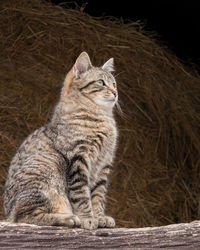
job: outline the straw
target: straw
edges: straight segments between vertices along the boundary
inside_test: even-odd
[[[199,218],[200,176],[200,82],[197,70],[181,62],[157,39],[155,34],[145,31],[142,23],[107,17],[94,18],[86,14],[82,8],[62,7],[38,0],[9,0],[0,2],[0,106],[0,197],[1,197],[9,164],[18,147],[27,135],[37,128],[43,125],[50,118],[52,110],[59,97],[62,83],[67,73],[71,68],[77,56],[83,51],[87,51],[92,61],[95,66],[101,65],[111,57],[114,57],[116,68],[116,78],[118,83],[120,104],[125,117],[116,116],[120,134],[119,145],[110,181],[107,206],[107,213],[115,218],[118,226],[129,227],[139,227],[191,221]]]

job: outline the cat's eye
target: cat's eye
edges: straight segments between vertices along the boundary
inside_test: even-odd
[[[98,83],[98,85],[103,86],[105,86],[105,82],[101,79],[97,81]]]

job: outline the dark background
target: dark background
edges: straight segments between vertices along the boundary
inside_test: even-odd
[[[84,11],[90,15],[95,16],[109,15],[120,18],[122,17],[124,20],[129,19],[133,21],[141,20],[141,21],[145,22],[145,29],[155,31],[159,34],[158,38],[166,44],[178,57],[187,62],[198,64],[200,67],[200,48],[199,50],[200,42],[200,18],[199,5],[197,0],[181,0],[183,1],[175,0],[159,0],[161,1],[153,0],[134,0],[108,1],[94,0],[82,1],[74,1],[80,6],[85,6]],[[71,6],[75,5],[70,1],[52,0],[53,3],[58,4],[62,2],[69,2]]]

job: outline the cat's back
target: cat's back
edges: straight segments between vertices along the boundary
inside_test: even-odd
[[[29,135],[28,135],[19,147],[10,164],[9,171],[9,175],[12,171],[17,171],[18,167],[19,169],[21,168],[29,162],[30,164],[31,159],[34,159],[36,155],[39,156],[40,152],[45,151],[49,151],[50,146],[51,144],[51,140],[45,136],[46,127],[44,126],[34,131]]]

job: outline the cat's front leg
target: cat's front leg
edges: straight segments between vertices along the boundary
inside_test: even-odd
[[[98,227],[104,227],[111,228],[115,227],[115,221],[112,217],[108,216],[106,216],[104,212],[105,210],[106,197],[108,182],[108,177],[110,170],[110,165],[106,165],[101,171],[98,180],[95,185],[91,190],[91,194],[92,204],[94,216],[98,221]]]
[[[72,159],[70,165],[68,176],[68,177],[69,199],[73,209],[74,214],[78,216],[80,218],[81,222],[81,226],[82,228],[91,230],[92,229],[96,229],[98,226],[98,221],[94,216],[92,206],[89,186],[88,179],[89,174],[88,173],[88,165],[86,161],[83,156],[79,155],[75,155]]]

